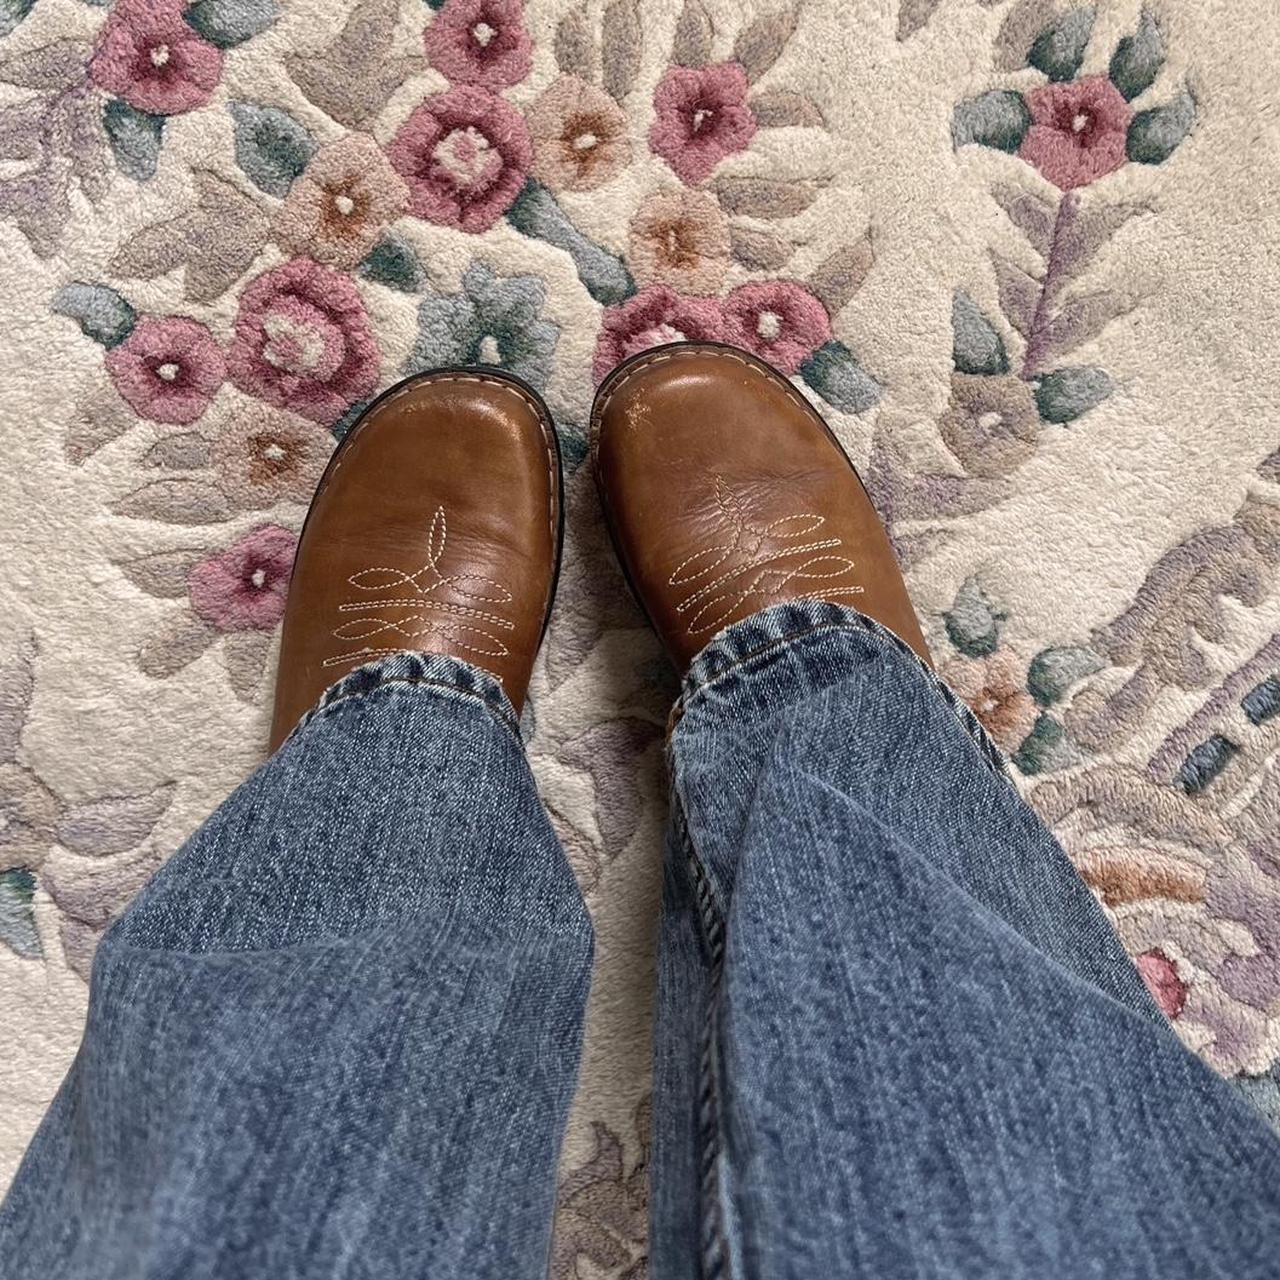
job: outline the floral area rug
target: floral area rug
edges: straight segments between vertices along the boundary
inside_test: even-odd
[[[664,793],[659,743],[674,682],[613,567],[582,453],[592,383],[628,353],[682,336],[740,343],[792,375],[839,431],[890,525],[941,669],[1010,754],[1018,780],[1107,908],[1150,987],[1186,1042],[1276,1119],[1280,1018],[1280,608],[1280,503],[1276,25],[1226,0],[877,0],[856,6],[834,0],[431,0],[115,0],[0,0],[0,271],[10,319],[4,327],[0,743],[0,1175],[11,1171],[76,1048],[95,941],[155,867],[263,757],[276,630],[304,505],[333,445],[373,395],[403,374],[447,362],[500,364],[540,387],[557,417],[569,470],[568,546],[557,606],[525,724],[534,769],[592,908],[601,941],[580,1096],[566,1143],[554,1275],[643,1275],[649,1024]]]

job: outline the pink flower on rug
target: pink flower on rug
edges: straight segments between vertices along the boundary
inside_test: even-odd
[[[1172,1020],[1178,1017],[1186,1003],[1188,991],[1187,984],[1180,978],[1174,965],[1159,949],[1153,949],[1137,956],[1134,962],[1146,986],[1167,1017]]]
[[[525,116],[534,144],[533,175],[553,190],[587,191],[602,185],[621,173],[631,161],[631,146],[627,118],[616,102],[599,88],[572,76],[561,76],[530,105]]]
[[[409,207],[409,190],[371,136],[356,133],[320,149],[292,185],[276,219],[275,238],[285,249],[305,254],[338,267],[352,268],[375,246],[384,226],[394,221]]]
[[[663,283],[690,294],[715,294],[720,290],[730,261],[730,235],[727,221],[715,197],[705,191],[679,187],[650,193],[631,220],[628,260],[636,280],[645,283]]]
[[[654,98],[655,118],[649,134],[650,148],[667,162],[683,182],[694,185],[706,179],[724,157],[747,148],[756,131],[757,123],[747,103],[748,81],[744,70],[738,63],[729,62],[694,68],[676,66],[669,69],[656,89]]]
[[[138,110],[154,114],[169,115],[187,112],[208,102],[220,78],[224,56],[217,47],[200,37],[183,19],[185,4],[180,0],[119,0],[102,28],[89,69],[95,84],[119,96]]]
[[[1026,96],[1033,121],[1017,153],[1063,191],[1084,186],[1121,167],[1125,163],[1127,131],[1133,111],[1107,76],[1093,76],[1070,82],[1047,84]]]
[[[593,376],[598,383],[618,364],[630,356],[655,346],[684,340],[713,341],[721,339],[723,334],[723,320],[718,302],[707,298],[685,298],[663,285],[656,285],[645,289],[623,304],[605,311],[593,361]]]
[[[940,673],[950,687],[970,708],[999,746],[1006,751],[1014,751],[1035,726],[1039,710],[1026,688],[1026,664],[1009,651],[1000,651],[982,660],[954,658]]]
[[[228,367],[222,350],[205,326],[190,318],[189,317],[141,318],[124,341],[108,351],[104,363],[120,395],[142,418],[174,425],[189,424],[202,416],[225,379]]]
[[[188,574],[188,587],[192,607],[200,618],[221,632],[272,629],[283,615],[296,544],[296,536],[284,527],[269,524],[256,527],[228,548],[197,563]]]
[[[378,376],[379,354],[362,300],[350,278],[306,258],[297,258],[258,277],[242,291],[229,362],[231,380],[243,391],[317,422],[333,422],[355,401],[372,392]]]
[[[824,305],[808,290],[793,282],[773,281],[744,284],[733,290],[723,302],[726,340],[753,352],[787,374],[791,374],[832,336],[830,319]]]
[[[512,86],[528,76],[532,61],[532,45],[524,26],[521,0],[448,0],[423,35],[427,60],[450,81],[496,90]]]
[[[428,99],[414,111],[393,140],[388,153],[393,166],[408,182],[412,196],[411,211],[425,220],[471,232],[481,232],[494,224],[512,203],[525,181],[533,153],[524,117],[502,99],[482,89],[463,86]]]

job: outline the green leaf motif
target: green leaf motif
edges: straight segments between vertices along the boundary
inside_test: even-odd
[[[232,48],[269,28],[279,18],[280,10],[277,0],[197,0],[186,9],[184,19],[200,36],[222,49]]]
[[[108,348],[118,345],[132,332],[137,318],[136,310],[118,293],[109,287],[81,282],[72,282],[58,291],[52,301],[52,310],[56,313],[76,320],[84,334]]]
[[[1036,403],[1042,421],[1055,424],[1063,424],[1073,421],[1108,398],[1113,390],[1112,380],[1104,370],[1096,367],[1075,367],[1055,370],[1043,375],[1035,392]]]
[[[1033,119],[1022,94],[1011,90],[994,90],[957,104],[953,112],[952,129],[953,145],[957,148],[970,144],[983,145],[1010,153],[1017,152]]]
[[[16,868],[0,873],[0,940],[21,957],[34,959],[43,954],[32,908],[35,885],[35,878],[32,872],[24,868]]]
[[[0,0],[0,36],[5,36],[14,30],[30,12],[34,4],[34,0]]]
[[[120,99],[110,99],[103,109],[104,128],[119,171],[125,176],[138,181],[147,181],[155,175],[166,117],[142,112]]]
[[[1055,771],[1079,763],[1083,758],[1077,747],[1071,742],[1064,728],[1057,720],[1046,714],[1041,714],[1031,732],[1023,741],[1011,758],[1013,764],[1022,773],[1029,776]]]
[[[1007,613],[997,608],[974,580],[970,579],[962,585],[950,610],[944,613],[944,623],[949,638],[954,646],[965,656],[977,658],[988,656],[998,648],[1001,624],[1007,617]]]
[[[1027,686],[1034,699],[1042,706],[1047,706],[1061,699],[1074,684],[1102,668],[1105,664],[1100,655],[1085,647],[1064,646],[1045,649],[1036,655],[1029,664]]]
[[[385,235],[356,267],[358,274],[377,283],[408,293],[416,293],[424,287],[426,278],[417,256],[411,246],[397,236]]]
[[[1190,131],[1195,120],[1196,109],[1194,100],[1189,93],[1185,92],[1169,104],[1137,113],[1130,122],[1126,143],[1126,154],[1131,161],[1147,164],[1158,164],[1167,159]]]
[[[1135,35],[1125,37],[1118,43],[1109,64],[1109,78],[1126,100],[1132,100],[1151,86],[1160,70],[1165,58],[1165,47],[1162,33],[1154,17],[1144,8]]]
[[[1059,82],[1073,80],[1083,60],[1094,23],[1094,10],[1091,6],[1071,10],[1037,36],[1028,54],[1028,65],[1041,71],[1052,81]]]
[[[882,390],[880,386],[862,366],[852,351],[838,340],[831,340],[818,349],[800,367],[799,372],[804,381],[830,404],[841,411],[858,414],[865,412],[879,400]]]
[[[302,173],[317,147],[304,127],[285,112],[276,108],[261,108],[249,103],[240,102],[229,105],[235,125],[235,152],[237,163],[258,187],[269,194],[281,197],[286,195],[295,178]]]
[[[628,269],[621,260],[582,234],[569,219],[548,189],[534,180],[529,180],[506,215],[512,226],[526,236],[544,241],[568,253],[586,289],[595,300],[605,306],[616,305],[636,293],[634,281]]]
[[[955,369],[962,373],[982,375],[1004,374],[1009,371],[1008,356],[1000,335],[971,299],[958,291],[954,296],[952,317],[953,329],[953,356]]]

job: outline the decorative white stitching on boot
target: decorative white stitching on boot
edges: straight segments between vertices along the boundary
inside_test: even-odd
[[[426,563],[412,574],[389,566],[371,566],[348,577],[350,586],[365,596],[339,604],[339,613],[359,615],[341,622],[331,634],[343,643],[380,638],[384,644],[397,635],[409,643],[396,647],[364,647],[325,659],[325,667],[363,662],[407,648],[420,647],[413,642],[429,636],[444,640],[452,647],[485,659],[508,657],[509,650],[496,631],[513,632],[516,624],[497,613],[469,604],[499,606],[512,603],[514,595],[500,583],[483,575],[466,573],[447,574],[442,571],[448,536],[446,513],[442,505],[435,512],[428,538]],[[439,595],[452,595],[452,599],[438,599]],[[378,599],[386,591],[392,595]]]
[[[762,526],[752,522],[722,476],[715,476],[716,496],[726,540],[690,555],[676,567],[668,580],[670,586],[691,588],[689,595],[675,607],[678,613],[687,615],[687,635],[694,636],[716,632],[734,620],[741,606],[753,600],[824,599],[861,594],[861,585],[824,585],[820,590],[790,591],[791,584],[820,581],[830,584],[853,572],[856,563],[845,555],[829,554],[844,545],[839,537],[817,537],[827,520],[818,513],[804,512],[780,517]],[[809,557],[796,564],[796,557]]]

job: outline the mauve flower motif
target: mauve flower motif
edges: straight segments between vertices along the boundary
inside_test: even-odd
[[[257,405],[218,435],[210,454],[218,476],[218,487],[238,508],[250,510],[268,507],[281,500],[309,502],[332,452],[335,440],[329,431],[280,411]]]
[[[730,240],[727,222],[716,199],[706,192],[684,188],[656,191],[645,200],[631,221],[628,260],[636,280],[641,283],[660,282],[691,294],[717,294],[729,266]]]
[[[744,284],[731,292],[723,303],[726,340],[754,353],[784,373],[790,375],[832,336],[830,318],[823,304],[808,290],[796,283],[784,281]]]
[[[940,673],[956,694],[965,701],[999,746],[1006,751],[1014,751],[1032,730],[1038,717],[1038,708],[1026,688],[1026,666],[1007,651],[994,653],[983,661],[956,657]]]
[[[144,419],[171,424],[189,424],[202,416],[227,375],[227,362],[221,348],[205,326],[190,318],[176,316],[163,318],[145,317],[139,320],[127,338],[107,352],[105,365],[121,397]]]
[[[287,249],[345,269],[356,265],[374,246],[382,229],[407,210],[410,197],[408,187],[391,166],[375,141],[366,134],[353,134],[318,151],[293,185],[277,215],[274,238]]]
[[[279,526],[268,524],[253,529],[228,548],[197,563],[188,574],[188,589],[192,607],[200,618],[220,632],[271,630],[283,615],[296,544],[296,535]]]
[[[1132,114],[1131,108],[1107,76],[1099,75],[1068,82],[1047,84],[1026,96],[1033,121],[1017,153],[1063,191],[1084,186],[1121,167],[1125,161],[1127,132]]]
[[[669,69],[656,89],[654,99],[655,118],[649,133],[650,148],[667,162],[683,182],[695,184],[705,180],[724,157],[746,149],[757,129],[756,119],[747,104],[748,79],[740,64],[729,62],[694,68],[675,66]]]
[[[297,258],[256,278],[242,292],[228,364],[232,381],[245,392],[317,422],[332,423],[356,400],[368,395],[376,385],[379,363],[378,351],[361,297],[348,277],[306,258]]]
[[[553,190],[583,191],[598,188],[624,170],[632,158],[627,118],[615,100],[598,88],[574,76],[561,76],[533,102],[525,114],[534,145],[533,175]]]
[[[94,82],[141,111],[164,116],[187,112],[208,102],[221,76],[223,55],[217,47],[200,37],[182,18],[186,7],[182,0],[118,0],[101,30],[89,68]]]
[[[521,0],[448,0],[425,32],[424,41],[427,60],[450,81],[497,90],[512,86],[528,76],[532,61],[532,45],[524,26]]]
[[[593,376],[598,383],[619,363],[634,354],[662,344],[681,341],[717,341],[723,338],[723,319],[718,303],[711,299],[682,297],[666,286],[654,284],[621,305],[605,310],[593,361]]]
[[[429,98],[413,112],[397,134],[388,150],[391,163],[410,185],[412,213],[425,220],[478,233],[493,225],[513,202],[525,182],[533,150],[523,116],[502,99],[482,89],[463,86]]]
[[[942,439],[968,474],[990,479],[1011,474],[1035,453],[1040,421],[1032,386],[1016,376],[971,375],[956,372],[952,374],[950,404],[938,423]]]

